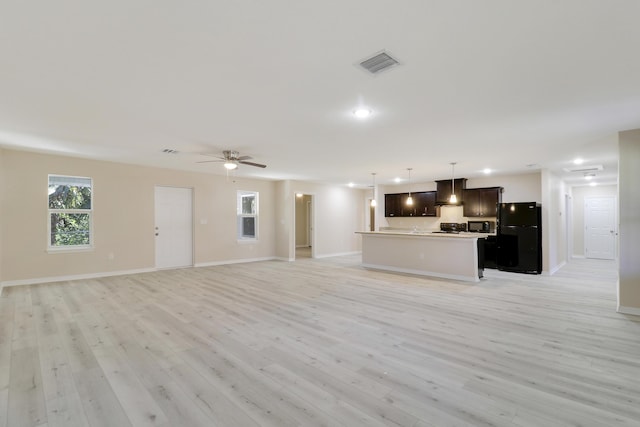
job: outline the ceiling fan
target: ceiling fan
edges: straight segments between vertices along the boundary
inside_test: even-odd
[[[210,160],[197,162],[197,163],[218,162],[224,162],[224,167],[229,170],[232,170],[237,168],[239,164],[242,164],[262,168],[266,168],[266,165],[247,161],[253,158],[249,156],[239,156],[239,151],[227,150],[223,150],[223,157],[216,156],[217,160]]]

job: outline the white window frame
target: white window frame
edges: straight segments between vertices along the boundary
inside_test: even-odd
[[[91,209],[51,209],[49,206],[49,195],[47,191],[47,252],[67,252],[93,250],[94,244],[93,219],[94,201],[94,190],[93,179],[89,177],[85,177],[59,174],[49,174],[47,178],[47,190],[48,188],[52,177],[66,178],[71,180],[75,179],[88,180],[90,181],[91,194]],[[89,244],[81,245],[75,245],[55,246],[51,244],[51,214],[62,214],[87,214],[89,217]]]
[[[259,193],[256,191],[251,191],[237,190],[237,238],[238,242],[254,242],[258,240],[259,232]],[[254,236],[248,236],[244,234],[243,222],[245,218],[254,218]],[[254,196],[255,201],[252,213],[243,212],[243,197]]]

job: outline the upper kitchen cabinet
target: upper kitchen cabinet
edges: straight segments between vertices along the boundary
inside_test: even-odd
[[[455,205],[453,206],[461,205],[463,201],[463,191],[466,187],[467,178],[460,178],[454,180],[454,192],[457,198],[457,204],[452,204],[448,202],[452,193],[452,180],[439,180],[435,181],[437,185],[437,189],[436,204],[439,205]]]
[[[416,207],[415,212],[415,216],[429,216],[436,217],[440,216],[440,208],[436,204],[436,191],[430,191],[428,192],[422,192],[414,193],[414,206]]]
[[[398,194],[385,194],[385,217],[397,217],[402,216],[402,193]]]
[[[497,217],[497,204],[502,202],[502,197],[503,187],[488,187],[484,188],[465,189],[463,193],[464,200],[463,215],[465,217]]]
[[[420,192],[411,193],[413,204],[407,206],[408,193],[385,194],[385,217],[401,217],[424,216],[439,216],[439,208],[436,204],[436,191]]]

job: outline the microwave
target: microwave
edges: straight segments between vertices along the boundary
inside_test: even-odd
[[[468,232],[491,233],[495,232],[495,221],[468,221],[468,225],[467,230]]]

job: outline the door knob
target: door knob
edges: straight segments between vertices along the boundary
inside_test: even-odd
[[[155,233],[155,236],[158,236],[159,234],[160,233]]]

